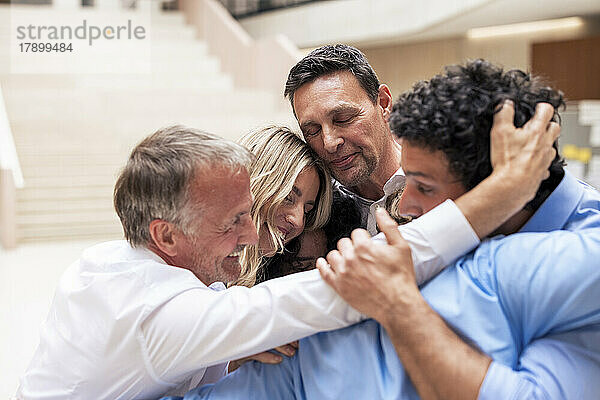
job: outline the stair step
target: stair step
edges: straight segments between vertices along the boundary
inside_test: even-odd
[[[230,76],[222,74],[218,70],[216,61],[207,61],[207,70],[180,71],[176,74],[165,72],[130,74],[116,73],[112,74],[28,74],[0,75],[3,92],[8,94],[30,90],[45,89],[55,89],[65,91],[87,89],[92,89],[102,92],[113,92],[126,93],[130,90],[169,89],[176,89],[193,90],[197,93],[218,92],[233,92],[233,82]]]
[[[11,92],[4,96],[7,109],[11,116],[11,122],[22,119],[43,118],[56,118],[59,108],[61,118],[68,121],[78,118],[88,118],[89,114],[105,116],[118,111],[126,112],[131,117],[143,117],[169,113],[172,119],[177,120],[180,116],[225,114],[254,112],[261,113],[274,108],[276,104],[276,98],[272,94],[260,91],[238,91],[204,94],[189,89],[175,90],[146,89],[142,88],[125,96],[116,95],[116,93],[102,92],[92,96],[85,90],[66,91],[57,89],[41,89],[24,92]],[[29,100],[33,97],[37,100],[33,103]]]
[[[71,198],[57,199],[49,199],[41,202],[37,199],[27,201],[22,199],[17,205],[17,211],[18,215],[31,214],[37,214],[52,213],[57,211],[66,212],[81,212],[83,211],[92,212],[113,210],[113,201],[112,194],[102,197]]]
[[[108,173],[100,175],[74,175],[40,176],[26,176],[28,186],[35,187],[39,189],[46,188],[81,187],[83,188],[91,186],[107,186],[112,187],[116,180]]]
[[[115,239],[123,239],[122,227],[117,222],[102,222],[100,223],[87,223],[79,224],[59,225],[54,224],[48,225],[26,226],[19,226],[18,235],[19,242],[24,243],[39,241],[74,240],[90,239],[95,238],[108,240]]]
[[[199,92],[231,91],[233,88],[233,81],[231,77],[215,73],[204,76],[190,73],[186,76],[166,74],[154,74],[130,76],[115,75],[112,79],[108,81],[103,78],[99,78],[88,77],[78,82],[78,86],[82,88],[93,89],[119,89],[123,90],[148,88],[157,89],[194,89]]]
[[[157,40],[172,41],[196,39],[196,28],[189,26],[175,26],[156,24],[152,23],[152,25],[149,30],[150,30],[150,37],[152,41]]]
[[[66,210],[57,210],[52,213],[21,214],[17,216],[17,225],[23,227],[40,225],[63,224],[108,223],[118,222],[118,218],[113,210],[97,210],[93,212],[69,212]]]
[[[250,130],[270,124],[285,124],[297,130],[296,120],[289,113],[271,114],[238,114],[234,118],[224,113],[218,115],[204,116],[193,115],[179,116],[173,119],[166,115],[149,115],[145,117],[122,115],[107,115],[103,118],[98,117],[68,121],[68,124],[58,116],[54,119],[41,121],[31,120],[16,120],[11,124],[19,154],[40,154],[45,153],[68,154],[90,148],[99,153],[114,153],[117,159],[121,157],[123,165],[132,146],[144,137],[162,127],[174,124],[181,124],[214,133],[228,139],[235,140]]]
[[[47,189],[34,187],[25,186],[24,188],[18,189],[16,194],[17,202],[26,201],[41,201],[67,199],[108,198],[112,197],[113,191],[113,187],[109,186],[89,186],[82,190],[76,187]]]
[[[149,73],[77,74],[10,74],[10,38],[6,22],[10,16],[8,7],[0,5],[0,81],[13,134],[25,180],[25,187],[17,191],[17,233],[21,242],[91,238],[114,239],[122,238],[122,229],[113,207],[114,184],[134,145],[159,128],[177,123],[207,131],[234,140],[252,129],[273,123],[295,126],[293,114],[281,110],[279,96],[252,89],[240,90],[234,87],[232,77],[222,72],[219,60],[210,55],[206,43],[196,39],[196,28],[185,25],[180,13],[152,13],[147,46],[150,55],[145,58],[125,51],[105,62],[116,71],[127,66],[129,71],[148,66],[150,60],[152,68]],[[49,7],[16,7],[17,12],[31,12],[32,21],[41,16],[50,20],[59,12],[61,24],[80,24],[83,14],[108,19],[110,13],[102,10],[87,10],[57,11]],[[77,60],[77,66],[92,72],[96,64],[91,61]],[[46,66],[58,65],[50,60]]]

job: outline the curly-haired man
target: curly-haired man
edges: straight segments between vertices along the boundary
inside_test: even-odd
[[[600,194],[563,170],[561,158],[556,156],[535,198],[519,211],[506,216],[507,222],[498,230],[504,234],[484,241],[475,251],[462,258],[419,289],[410,260],[410,253],[394,222],[382,211],[376,219],[390,244],[374,244],[366,231],[354,231],[351,239],[341,239],[336,250],[317,262],[323,278],[356,309],[374,318],[345,329],[314,335],[301,341],[297,355],[276,366],[247,365],[213,386],[198,389],[185,399],[235,399],[251,393],[251,398],[322,399],[356,398],[361,399],[559,399],[595,399],[600,389],[600,310],[597,294],[600,290]],[[492,127],[516,123],[518,136],[540,102],[549,102],[555,111],[564,103],[561,95],[521,71],[506,71],[480,59],[463,66],[454,66],[427,82],[421,82],[397,101],[390,118],[392,130],[401,139],[403,168],[406,175],[406,187],[398,207],[416,218],[442,201],[463,195],[468,189],[483,182],[497,160],[488,154],[491,142],[498,139]],[[510,99],[508,116],[497,108]]]
[[[284,93],[289,99],[305,140],[330,169],[335,179],[338,192],[360,206],[361,224],[372,235],[376,234],[375,210],[386,204],[387,196],[404,185],[405,178],[401,165],[401,149],[393,136],[388,123],[392,107],[392,96],[388,86],[382,84],[363,53],[350,45],[337,44],[319,47],[300,60],[290,71]],[[492,148],[497,160],[492,174],[480,185],[464,195],[445,202],[411,225],[420,247],[430,249],[426,273],[418,272],[419,277],[426,276],[430,277],[446,265],[475,247],[480,240],[499,226],[507,214],[519,209],[532,198],[555,153],[550,145],[553,137],[558,134],[559,126],[550,122],[554,108],[547,104],[541,104],[522,135],[515,135],[515,128],[511,123],[495,127],[494,131],[501,144]],[[503,141],[510,141],[512,146],[502,146]],[[446,235],[450,229],[454,235]],[[510,112],[507,108],[500,113]]]

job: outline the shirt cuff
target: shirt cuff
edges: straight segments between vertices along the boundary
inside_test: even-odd
[[[498,399],[515,400],[527,398],[527,393],[529,389],[528,381],[519,376],[519,374],[508,367],[498,363],[493,360],[489,367],[479,392],[478,400],[496,400]]]
[[[451,263],[461,256],[467,253],[477,246],[480,242],[479,238],[472,228],[470,224],[458,207],[452,200],[447,200],[413,221],[419,228],[430,245],[433,251],[440,256],[446,265]]]

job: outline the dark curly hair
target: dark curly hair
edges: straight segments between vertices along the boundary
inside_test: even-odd
[[[442,151],[448,159],[451,172],[459,178],[468,191],[492,173],[492,167],[490,157],[490,135],[494,114],[500,110],[499,106],[506,99],[513,100],[515,107],[514,125],[520,128],[534,115],[536,104],[542,102],[550,103],[555,109],[554,121],[559,120],[558,109],[565,105],[562,93],[544,85],[539,78],[516,69],[507,71],[484,60],[479,59],[463,65],[446,66],[444,74],[438,75],[429,80],[416,83],[411,90],[401,95],[393,107],[390,119],[391,130],[398,137],[425,148]],[[525,208],[535,210],[555,188],[564,175],[564,160],[557,154],[550,167],[550,177],[543,181],[535,197]],[[554,146],[558,150],[558,145],[555,141]]]
[[[296,90],[305,84],[310,82],[322,76],[341,71],[349,71],[355,76],[373,103],[376,102],[379,91],[380,84],[376,74],[364,55],[361,51],[351,46],[340,44],[333,45],[325,45],[314,50],[297,63],[290,71],[285,86],[284,97],[288,97],[293,109],[294,105],[293,98]]]

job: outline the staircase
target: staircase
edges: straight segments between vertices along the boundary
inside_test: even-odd
[[[215,133],[233,140],[251,129],[270,123],[293,125],[295,121],[289,111],[281,106],[281,94],[251,89],[235,88],[231,77],[221,72],[219,60],[209,54],[204,43],[195,39],[194,29],[186,26],[180,13],[169,12],[152,14],[152,74],[10,74],[6,63],[9,38],[5,28],[0,34],[0,80],[26,186],[17,192],[17,239],[19,243],[54,240],[122,238],[120,225],[112,206],[112,190],[118,171],[125,164],[129,151],[139,140],[163,126],[178,123]],[[0,21],[6,21],[9,6],[0,6]],[[38,6],[39,13],[58,13],[62,11]],[[123,59],[114,62],[127,62],[128,54],[123,54]]]

